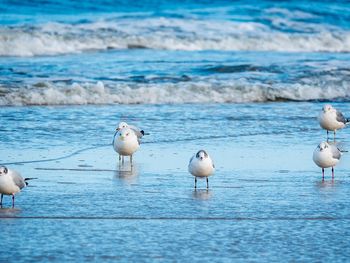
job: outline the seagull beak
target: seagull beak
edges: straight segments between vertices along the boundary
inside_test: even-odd
[[[200,160],[203,160],[203,157],[200,157]]]
[[[125,137],[123,136],[118,137],[120,138],[120,140],[124,141]]]

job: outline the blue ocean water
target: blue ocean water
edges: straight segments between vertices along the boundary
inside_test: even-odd
[[[312,162],[312,153],[320,141],[326,140],[326,132],[319,127],[316,117],[325,102],[329,102],[349,118],[350,66],[350,2],[340,1],[157,1],[74,1],[60,0],[25,1],[1,0],[0,6],[0,163],[18,171],[25,177],[36,177],[24,191],[16,197],[16,209],[9,208],[10,197],[5,197],[4,207],[0,209],[0,224],[2,243],[0,262],[122,261],[151,262],[157,261],[276,262],[290,261],[347,262],[349,253],[349,155],[344,153],[332,181],[329,169],[323,182],[320,169]],[[134,157],[135,167],[118,165],[111,143],[117,124],[121,120],[137,125],[148,133]],[[214,159],[216,171],[210,179],[210,190],[203,189],[204,182],[200,180],[198,192],[193,190],[193,178],[187,171],[188,159],[200,148],[206,149]],[[350,129],[337,131],[337,143],[342,150],[349,150]]]
[[[349,2],[299,1],[286,2],[274,1],[239,2],[221,1],[145,1],[83,1],[0,1],[0,105],[43,105],[82,104],[185,103],[259,102],[289,100],[303,101],[312,100],[349,100],[350,6]]]

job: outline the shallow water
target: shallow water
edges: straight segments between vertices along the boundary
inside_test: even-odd
[[[187,261],[207,260],[228,261],[233,259],[256,261],[264,257],[265,261],[300,260],[345,261],[349,252],[347,244],[349,213],[347,206],[349,191],[348,155],[344,154],[341,162],[336,168],[336,179],[331,181],[331,172],[327,170],[324,183],[321,172],[312,161],[312,151],[326,135],[317,125],[316,117],[308,114],[320,111],[322,103],[290,103],[181,105],[146,105],[58,107],[0,108],[7,129],[1,129],[1,163],[28,161],[21,164],[7,164],[27,177],[37,177],[16,199],[16,209],[9,209],[11,200],[5,196],[5,208],[0,210],[1,224],[6,237],[2,245],[4,253],[0,253],[1,261],[20,256],[19,261],[72,260],[143,260],[148,261],[181,259]],[[120,166],[110,143],[117,123],[122,117],[140,126],[150,133],[135,156],[135,165],[132,171],[128,161]],[[188,159],[200,148],[207,149],[215,161],[216,173],[209,179],[210,189],[205,191],[205,181],[199,179],[197,192],[193,187],[194,181],[187,171]],[[348,150],[347,129],[338,132],[339,143],[343,149]],[[346,103],[335,103],[336,108],[346,110]],[[50,236],[51,242],[44,242]]]

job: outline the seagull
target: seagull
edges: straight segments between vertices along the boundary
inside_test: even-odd
[[[20,174],[13,170],[11,170],[4,166],[0,166],[0,194],[1,192],[0,206],[2,206],[3,196],[4,195],[12,195],[12,207],[14,207],[15,199],[15,194],[19,192],[25,187],[28,185],[27,181],[33,179],[37,179],[35,178],[26,178],[24,179]]]
[[[145,134],[145,132],[137,127],[132,125],[129,125],[125,122],[120,122],[117,128],[116,127],[116,131],[118,131],[124,128],[128,128],[127,127],[133,130],[138,138],[139,139],[141,139]]]
[[[121,160],[121,156],[130,156],[130,162],[132,166],[132,156],[134,152],[136,152],[140,145],[140,141],[135,133],[131,128],[127,127],[123,128],[116,132],[114,136],[113,143],[113,147],[115,151],[119,154],[119,161]]]
[[[340,159],[342,154],[340,150],[338,149],[336,145],[332,144],[330,144],[327,142],[321,142],[314,151],[313,154],[313,160],[315,164],[322,168],[322,172],[323,178],[324,180],[324,168],[327,168],[332,167],[332,178],[334,178],[334,166],[336,166]]]
[[[212,160],[208,154],[205,150],[199,150],[190,160],[188,167],[189,172],[194,176],[195,176],[195,188],[197,188],[197,177],[203,178],[206,177],[207,186],[207,190],[209,188],[208,177],[214,173],[215,167]]]
[[[328,135],[329,131],[333,131],[334,133],[334,141],[335,139],[335,135],[337,130],[344,128],[350,121],[350,120],[345,118],[344,115],[329,104],[325,104],[327,105],[324,105],[321,113],[320,113],[318,118],[320,126],[324,129],[327,130],[327,141],[328,139]]]

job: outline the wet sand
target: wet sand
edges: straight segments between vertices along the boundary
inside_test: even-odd
[[[62,149],[42,150],[43,155],[48,151],[47,161],[30,162],[8,165],[28,177],[37,177],[16,199],[16,209],[10,209],[11,197],[4,197],[4,206],[0,211],[0,224],[2,231],[2,250],[0,260],[5,262],[49,261],[155,261],[295,261],[346,261],[349,255],[350,213],[348,206],[348,197],[350,193],[350,184],[348,168],[349,156],[345,154],[336,171],[335,181],[331,181],[331,171],[326,171],[326,180],[322,182],[321,170],[312,163],[312,152],[315,146],[305,131],[298,135],[287,133],[268,135],[262,132],[252,135],[227,137],[214,134],[218,138],[157,142],[153,136],[146,138],[134,158],[135,164],[132,170],[127,160],[124,165],[119,165],[111,145],[104,145]],[[199,189],[194,190],[194,179],[187,171],[188,160],[195,151],[203,147],[209,151],[216,165],[216,174],[209,179],[210,189],[206,191],[204,179],[198,182]],[[26,149],[22,156],[18,156],[20,151],[2,152],[8,161],[23,160],[38,156],[39,149]],[[316,131],[318,138],[323,135],[323,131]],[[346,137],[348,131],[344,130],[340,136]]]

